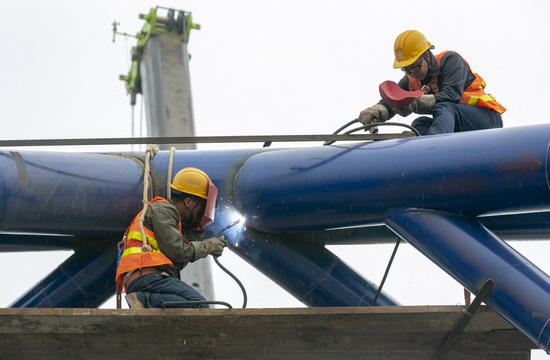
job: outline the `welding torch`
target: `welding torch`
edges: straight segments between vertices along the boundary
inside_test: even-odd
[[[237,220],[233,222],[225,227],[220,231],[218,233],[216,236],[223,236],[222,233],[231,228],[239,223],[240,223],[241,219],[237,219]],[[228,241],[227,241],[224,236],[225,246],[228,247]]]

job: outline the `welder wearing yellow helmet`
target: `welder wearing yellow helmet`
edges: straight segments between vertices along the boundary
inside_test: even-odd
[[[205,257],[210,254],[220,257],[225,246],[225,241],[222,235],[201,240],[204,235],[204,228],[213,222],[217,194],[217,190],[207,174],[198,169],[189,167],[181,170],[175,175],[171,184],[171,196],[167,199],[156,197],[148,204],[143,223],[145,235],[151,247],[151,251],[142,251],[143,242],[139,224],[140,212],[133,220],[119,245],[119,258],[116,276],[117,288],[127,293],[126,299],[131,307],[159,308],[166,302],[206,301],[204,297],[192,287],[178,279],[179,272],[189,263]],[[208,304],[185,304],[180,307],[208,307]]]
[[[362,124],[366,125],[378,122],[384,122],[397,114],[405,117],[413,113],[427,115],[416,118],[411,125],[422,135],[428,135],[495,128],[503,127],[501,114],[506,110],[495,99],[492,95],[485,93],[485,82],[479,75],[472,72],[468,63],[457,52],[447,51],[434,55],[431,50],[435,48],[423,34],[416,30],[408,30],[398,35],[394,44],[394,50],[395,60],[392,66],[396,69],[400,68],[405,74],[398,84],[400,88],[408,91],[421,90],[425,93],[406,107],[392,107],[382,100],[376,104],[362,111],[359,116],[359,120]]]

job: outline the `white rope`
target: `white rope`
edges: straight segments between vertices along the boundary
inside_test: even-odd
[[[143,200],[143,209],[139,218],[139,228],[141,233],[142,239],[143,244],[141,250],[143,252],[150,252],[152,249],[147,240],[143,224],[145,215],[148,205],[149,200],[148,199],[149,177],[150,171],[150,160],[159,150],[158,146],[154,145],[150,145],[146,151],[145,166],[144,179]]]
[[[168,168],[167,181],[167,187],[166,192],[167,190],[167,198],[168,200],[171,199],[171,188],[170,190],[172,172],[173,164],[173,159],[174,153],[176,149],[175,147],[171,147],[170,152]]]

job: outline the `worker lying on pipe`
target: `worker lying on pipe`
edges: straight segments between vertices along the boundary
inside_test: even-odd
[[[397,83],[399,87],[407,91],[422,90],[424,94],[409,105],[399,108],[393,108],[382,100],[373,106],[362,111],[359,116],[359,120],[362,124],[366,125],[376,122],[383,122],[398,114],[405,117],[413,113],[432,116],[421,116],[414,120],[411,125],[422,135],[428,135],[476,130],[502,127],[502,120],[501,115],[506,109],[497,102],[493,96],[484,92],[485,82],[480,76],[472,72],[467,62],[456,52],[448,51],[435,55],[429,50],[434,48],[424,35],[415,30],[407,30],[398,36],[394,45],[395,60],[393,64],[393,68],[400,68],[405,72],[405,76]],[[376,128],[370,128],[371,133]]]
[[[165,302],[206,301],[204,297],[193,288],[177,278],[181,269],[189,263],[205,257],[209,254],[220,256],[225,246],[223,236],[213,237],[200,241],[204,233],[203,228],[213,222],[217,190],[205,173],[195,168],[184,168],[176,174],[171,184],[171,199],[156,197],[148,204],[143,221],[143,228],[150,249],[144,249],[139,223],[141,212],[133,220],[119,246],[119,260],[116,276],[117,287],[121,292],[125,289],[127,294],[126,299],[131,307],[159,308]],[[184,304],[179,307],[208,307],[208,304]]]

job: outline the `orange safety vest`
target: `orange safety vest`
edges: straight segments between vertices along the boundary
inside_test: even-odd
[[[475,79],[472,83],[463,93],[462,99],[458,103],[463,104],[488,108],[493,110],[501,114],[507,110],[496,101],[494,97],[490,94],[485,93],[484,89],[486,85],[485,81],[478,74],[473,73],[468,63],[463,59],[466,64],[475,77]],[[437,76],[433,76],[426,85],[422,86],[421,83],[410,76],[408,76],[409,82],[409,91],[419,90],[423,90],[427,95],[430,91],[435,94],[440,93],[437,84]],[[448,51],[446,51],[434,56],[439,67],[442,58]]]
[[[133,220],[127,230],[119,246],[121,246],[122,251],[117,268],[116,275],[116,282],[121,289],[123,288],[124,274],[130,271],[147,267],[151,267],[165,265],[173,266],[173,262],[159,250],[155,235],[152,231],[144,227],[144,230],[148,243],[151,247],[151,251],[143,253],[141,249],[143,244],[142,237],[139,227],[139,220],[142,210]],[[156,197],[148,203],[151,204],[158,201],[170,202],[161,197]],[[178,227],[181,236],[182,224],[180,219]]]

